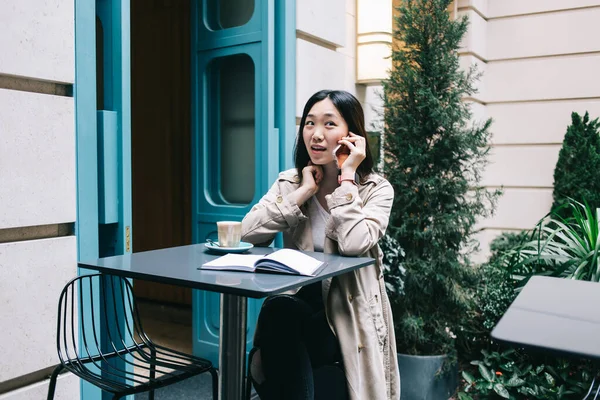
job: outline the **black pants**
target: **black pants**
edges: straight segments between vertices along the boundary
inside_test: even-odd
[[[258,320],[259,337],[255,345],[260,348],[263,371],[266,379],[264,384],[254,386],[262,400],[280,400],[347,399],[347,391],[343,369],[333,364],[341,360],[339,344],[327,322],[321,295],[321,283],[305,286],[296,296],[275,296],[265,301]]]

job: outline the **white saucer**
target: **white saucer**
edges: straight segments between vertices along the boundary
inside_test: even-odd
[[[240,242],[239,247],[222,247],[208,242],[204,244],[206,248],[212,251],[220,253],[242,253],[247,251],[253,248],[253,244],[245,242]]]

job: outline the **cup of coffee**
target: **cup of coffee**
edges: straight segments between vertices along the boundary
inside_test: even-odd
[[[241,238],[241,230],[242,226],[241,222],[233,221],[217,221],[218,234],[218,238],[219,246],[224,247],[239,247]]]

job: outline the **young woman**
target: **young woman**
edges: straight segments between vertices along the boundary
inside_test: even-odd
[[[385,234],[393,198],[393,189],[385,179],[373,173],[373,162],[368,146],[362,107],[356,98],[348,92],[324,90],[316,93],[307,101],[301,119],[295,150],[295,169],[282,172],[267,194],[255,205],[242,221],[242,240],[259,245],[269,245],[278,232],[283,232],[284,246],[301,250],[340,254],[346,256],[368,256],[377,259],[376,264],[303,288],[293,295],[275,296],[265,301],[259,317],[255,342],[259,350],[253,358],[251,372],[258,393],[263,400],[278,399],[313,399],[318,392],[314,387],[318,380],[318,372],[338,361],[342,365],[346,391],[338,391],[339,397],[354,400],[400,399],[400,384],[392,316],[381,268],[383,257],[377,242]]]

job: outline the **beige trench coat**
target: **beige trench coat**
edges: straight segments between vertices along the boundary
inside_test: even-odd
[[[347,256],[368,256],[377,259],[376,264],[322,282],[322,292],[328,321],[340,344],[350,400],[396,400],[400,398],[400,379],[397,361],[395,337],[390,305],[385,289],[382,268],[382,255],[377,242],[385,234],[393,199],[393,188],[385,179],[372,173],[358,187],[351,185],[340,186],[326,198],[330,214],[326,227],[325,253],[335,253]],[[251,210],[242,220],[242,240],[255,244],[266,245],[271,243],[276,233],[283,232],[284,247],[310,251],[314,250],[310,221],[306,215],[306,207],[299,208],[296,204],[289,201],[287,195],[296,190],[300,183],[295,168],[280,173],[279,178],[264,197]]]

